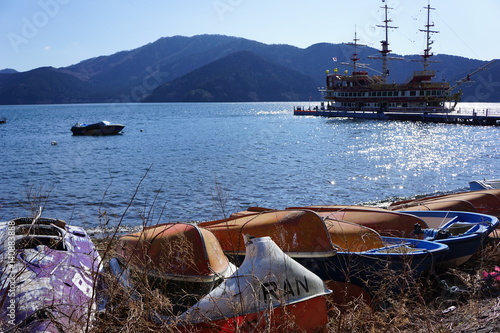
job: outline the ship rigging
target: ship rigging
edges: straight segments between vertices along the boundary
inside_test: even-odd
[[[424,29],[419,30],[426,33],[426,47],[422,55],[423,70],[415,71],[409,80],[403,83],[388,83],[389,69],[388,60],[404,60],[404,58],[388,57],[391,52],[389,48],[389,30],[398,28],[389,24],[393,21],[389,18],[388,13],[391,8],[386,3],[383,7],[384,15],[383,25],[377,25],[385,30],[385,39],[381,41],[381,48],[379,52],[381,56],[368,58],[382,60],[382,71],[380,75],[369,75],[365,69],[367,65],[358,63],[359,59],[357,49],[360,45],[356,33],[353,44],[354,52],[351,58],[352,73],[339,74],[336,68],[332,74],[327,71],[326,86],[322,91],[325,95],[329,110],[338,111],[356,111],[384,113],[390,112],[447,113],[455,107],[447,108],[445,103],[454,101],[455,105],[460,100],[461,92],[453,93],[449,83],[445,82],[432,82],[437,73],[429,68],[430,59],[433,55],[431,34],[439,32],[430,29],[434,27],[430,19],[430,12],[435,9],[429,5],[424,7],[427,11],[427,21]]]

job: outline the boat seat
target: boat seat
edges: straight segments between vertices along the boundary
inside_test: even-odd
[[[60,229],[56,226],[51,224],[23,224],[15,226],[15,235],[39,235],[54,236],[63,237],[63,234]]]
[[[453,235],[458,235],[463,234],[467,232],[472,228],[477,225],[476,223],[460,222],[456,222],[452,224],[447,228],[445,229],[448,231]]]
[[[15,236],[15,246],[16,250],[27,249],[34,249],[40,245],[44,245],[54,250],[65,251],[67,250],[64,242],[62,238],[58,236],[38,235],[22,235],[20,236]]]

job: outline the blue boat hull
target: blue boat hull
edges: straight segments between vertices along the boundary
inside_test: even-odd
[[[435,242],[447,245],[449,249],[448,253],[444,257],[442,261],[442,265],[447,267],[451,267],[458,266],[463,264],[467,261],[480,249],[483,242],[483,238],[481,234],[469,234],[461,237],[445,239],[441,240],[435,240]]]
[[[413,215],[421,218],[425,221],[442,221],[443,225],[429,225],[435,230],[424,231],[424,235],[428,236],[424,239],[447,245],[449,247],[449,251],[443,259],[442,265],[448,267],[458,266],[463,264],[468,260],[480,249],[488,235],[498,226],[500,222],[496,217],[489,215],[469,212],[451,211],[402,211],[402,213]],[[438,237],[437,231],[445,233]]]
[[[420,240],[389,237],[382,237],[383,241],[387,244],[386,248],[379,249],[362,252],[346,252],[338,251],[336,255],[319,257],[312,255],[308,257],[301,257],[293,256],[291,257],[325,281],[332,281],[351,284],[361,288],[372,296],[377,293],[384,278],[402,277],[413,280],[421,277],[424,273],[432,271],[435,265],[441,261],[448,251],[448,246],[444,244]],[[237,263],[241,263],[245,257],[242,253],[235,256],[228,253],[229,257],[236,259]],[[413,251],[398,249],[398,245],[407,244]],[[394,282],[393,287],[397,289],[403,287]]]

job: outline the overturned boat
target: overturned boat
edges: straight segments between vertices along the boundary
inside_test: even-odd
[[[475,254],[481,247],[486,238],[500,223],[497,217],[489,215],[471,212],[449,211],[389,211],[385,209],[372,207],[331,205],[332,206],[306,206],[301,209],[310,209],[329,219],[355,223],[369,227],[375,230],[383,236],[391,236],[407,238],[415,238],[438,242],[449,246],[449,251],[442,260],[443,266],[457,266],[463,264]]]
[[[292,331],[305,332],[315,332],[326,331],[328,316],[326,300],[324,296],[331,293],[326,287],[321,279],[285,254],[270,237],[255,238],[251,237],[242,238],[242,242],[246,248],[245,258],[239,269],[209,294],[177,318],[184,324],[182,327],[188,332],[234,332],[238,331],[247,332],[288,332]]]
[[[491,189],[489,190],[482,190],[478,191],[462,192],[444,195],[424,197],[417,199],[393,202],[389,207],[389,209],[402,211],[407,210],[444,210],[465,211],[481,213],[500,217],[500,189]]]
[[[325,218],[310,210],[286,210],[268,211],[244,212],[228,219],[201,223],[199,225],[213,232],[227,255],[237,262],[242,262],[245,255],[244,244],[240,238],[246,233],[256,237],[270,236],[284,252],[325,281],[332,281],[356,286],[359,291],[370,293],[377,292],[378,283],[382,278],[382,271],[390,271],[396,275],[408,274],[416,278],[424,272],[432,269],[434,263],[439,261],[449,249],[446,245],[415,239],[408,239],[393,237],[382,237],[373,229],[357,224]]]
[[[91,240],[83,228],[67,225],[63,220],[44,218],[17,218],[7,222],[0,222],[0,331],[11,332],[86,332],[92,324],[96,307],[97,275],[100,270],[101,259]]]
[[[329,219],[355,223],[375,230],[382,236],[408,238],[416,238],[423,239],[423,235],[414,233],[415,224],[420,223],[423,229],[427,227],[420,218],[411,215],[390,211],[386,209],[374,207],[351,205],[311,205],[313,206],[292,207],[286,208],[290,210],[301,209],[312,210],[321,216]]]
[[[183,311],[208,293],[236,270],[225,255],[218,241],[210,231],[200,228],[193,224],[181,223],[168,223],[145,228],[139,232],[122,236],[119,240],[116,250],[116,257],[121,266],[121,270],[129,270],[135,277],[135,283],[142,283],[153,289],[158,289],[168,296],[174,305],[174,311],[179,312]]]

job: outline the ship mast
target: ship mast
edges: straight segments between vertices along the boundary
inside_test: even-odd
[[[427,24],[425,25],[426,29],[424,30],[420,29],[421,32],[425,32],[426,34],[426,48],[423,55],[420,56],[423,57],[424,61],[423,60],[424,71],[427,70],[429,63],[429,58],[433,56],[434,54],[430,52],[432,48],[431,45],[433,44],[433,40],[431,40],[431,33],[438,33],[438,31],[432,30],[429,29],[435,25],[430,23],[430,11],[435,9],[430,6],[430,1],[427,6],[423,8],[428,10],[427,11]]]
[[[352,63],[341,63],[344,65],[349,65],[353,67],[353,73],[357,71],[358,65],[358,61],[361,59],[358,56],[358,51],[357,51],[359,46],[366,46],[362,44],[357,43],[360,39],[357,38],[357,32],[355,28],[355,35],[353,40],[354,41],[346,44],[354,47],[354,51],[351,58]],[[366,65],[364,64],[359,64],[362,68]]]
[[[388,62],[387,64],[388,58],[387,56],[392,50],[389,49],[388,35],[388,31],[391,27],[391,29],[395,29],[398,27],[390,26],[389,27],[389,23],[393,21],[389,19],[388,18],[388,9],[394,9],[389,7],[386,3],[385,6],[384,6],[380,8],[385,9],[385,16],[384,25],[377,25],[377,27],[380,27],[385,29],[385,40],[381,41],[382,46],[382,50],[378,51],[382,54],[382,79],[385,84],[389,75]],[[385,0],[382,1],[385,2]]]

